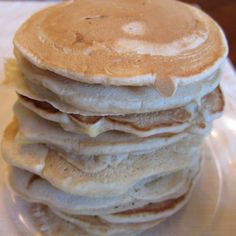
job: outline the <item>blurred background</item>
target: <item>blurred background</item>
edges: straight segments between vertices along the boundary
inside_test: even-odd
[[[197,4],[198,5],[206,12],[210,15],[221,25],[225,32],[227,36],[230,46],[230,56],[232,63],[233,61],[234,66],[236,66],[236,0],[181,0],[181,1],[193,4]],[[47,1],[45,0],[31,0],[32,3],[32,1]],[[4,0],[9,2],[13,2],[15,0]],[[30,0],[21,0],[24,1],[30,1]],[[60,2],[55,0],[54,0],[56,2]]]

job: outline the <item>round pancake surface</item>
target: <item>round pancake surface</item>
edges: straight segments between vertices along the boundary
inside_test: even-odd
[[[32,16],[17,32],[14,41],[15,46],[21,53],[25,57],[38,67],[55,72],[69,78],[83,82],[116,85],[128,85],[137,86],[154,85],[160,93],[166,96],[171,96],[175,91],[177,83],[189,83],[206,77],[218,68],[228,51],[226,41],[220,28],[211,18],[198,9],[183,3],[171,0],[126,1],[120,0],[106,1],[102,0],[94,1],[90,0],[82,1],[78,0],[60,4],[43,10]]]

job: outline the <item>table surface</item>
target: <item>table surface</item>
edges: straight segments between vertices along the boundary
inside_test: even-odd
[[[222,202],[223,212],[221,220],[217,223],[218,227],[215,228],[214,236],[234,236],[236,231],[236,226],[235,222],[236,216],[236,204],[233,204],[236,197],[236,191],[232,192],[235,187],[236,179],[236,149],[235,145],[236,135],[236,103],[233,101],[236,101],[236,74],[229,60],[227,61],[225,71],[224,80],[221,84],[226,95],[227,107],[225,115],[215,123],[215,129],[211,134],[213,138],[217,138],[221,145],[216,149],[215,153],[222,153],[218,156],[225,159],[227,167],[231,174],[230,178],[232,178],[228,183],[227,190],[229,195]],[[4,78],[4,62],[8,57],[13,57],[12,50],[12,40],[14,33],[24,20],[28,18],[32,13],[47,5],[53,3],[43,2],[24,2],[24,7],[22,7],[22,2],[0,2],[0,83]],[[6,86],[0,85],[0,122],[0,138],[4,128],[10,121],[12,114],[11,108],[15,98],[12,90],[5,87]],[[0,157],[0,235],[7,236],[14,236],[18,235],[7,217],[8,213],[4,204],[3,194],[1,194],[5,189],[3,182],[3,176],[2,172],[4,165]],[[228,131],[223,137],[219,137],[217,132],[224,129]],[[9,233],[9,228],[12,231]]]

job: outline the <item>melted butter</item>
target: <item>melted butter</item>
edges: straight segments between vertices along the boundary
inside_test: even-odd
[[[161,77],[156,76],[154,87],[159,91],[162,96],[169,97],[173,96],[176,90],[176,86],[172,79],[169,77],[159,78]]]

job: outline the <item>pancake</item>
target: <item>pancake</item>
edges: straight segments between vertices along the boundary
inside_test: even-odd
[[[4,159],[11,165],[24,169],[41,176],[46,179],[54,186],[68,193],[80,196],[95,197],[102,197],[115,196],[118,194],[122,195],[138,182],[154,176],[158,177],[187,168],[192,165],[192,163],[200,158],[200,153],[201,137],[195,136],[191,137],[189,136],[181,141],[150,153],[142,154],[131,154],[117,165],[110,166],[109,163],[106,168],[96,173],[87,173],[71,164],[58,153],[44,146],[44,157],[37,143],[36,148],[32,147],[32,143],[27,149],[27,145],[21,144],[15,139],[17,132],[17,124],[12,123],[6,131],[3,139],[2,150]]]
[[[159,224],[159,221],[149,222],[141,224],[110,224],[103,221],[95,217],[77,217],[77,219],[70,220],[64,220],[56,215],[55,212],[46,206],[41,204],[32,204],[32,217],[34,220],[37,228],[42,228],[45,235],[49,236],[53,235],[64,236],[64,235],[69,236],[85,236],[89,235],[104,236],[122,236],[125,234],[131,235],[136,235],[142,232]],[[68,223],[72,221],[74,223]],[[84,230],[81,229],[84,228]]]
[[[107,221],[110,223],[143,223],[157,220],[161,220],[166,218],[172,215],[184,207],[184,206],[187,202],[191,194],[190,195],[190,190],[178,198],[165,201],[162,203],[151,203],[146,206],[142,208],[135,209],[113,214],[111,215],[104,215],[100,216],[102,219]]]
[[[108,235],[112,235],[117,232],[127,232],[130,226],[136,222],[128,223],[129,222],[110,223],[102,218],[116,217],[119,215],[120,217],[129,218],[129,220],[133,219],[134,221],[134,217],[140,217],[141,215],[144,225],[148,223],[148,222],[153,223],[154,221],[150,222],[147,218],[148,215],[149,219],[151,215],[154,216],[160,220],[165,218],[174,211],[184,205],[184,203],[189,196],[188,190],[178,197],[167,200],[157,204],[149,204],[142,208],[137,208],[136,210],[124,211],[118,214],[95,216],[75,215],[69,214],[54,208],[51,208],[55,214],[68,221],[80,227],[86,231],[93,235]],[[11,183],[12,180],[17,182],[22,179],[21,175],[25,172],[17,169],[11,170]],[[18,182],[14,186],[18,189],[18,194],[20,188],[18,186]],[[25,196],[23,188],[20,192]]]
[[[158,135],[145,138],[139,138],[129,134],[113,131],[107,132],[94,138],[91,138],[81,133],[76,134],[64,131],[61,127],[53,122],[43,119],[19,104],[16,104],[15,109],[15,113],[19,124],[18,141],[24,143],[45,143],[57,150],[73,154],[90,156],[93,155],[106,155],[127,153],[136,151],[137,152],[148,151],[162,147],[178,141],[187,136],[187,132],[178,134],[162,136]]]
[[[22,198],[31,203],[33,220],[36,228],[46,236],[70,236],[103,235],[112,236],[135,235],[155,226],[184,207],[190,197],[200,172],[202,142],[211,129],[213,120],[222,114],[224,107],[224,98],[219,84],[222,78],[224,62],[228,53],[228,45],[224,34],[219,25],[206,14],[199,9],[184,3],[172,0],[75,0],[60,3],[44,9],[33,15],[19,28],[13,40],[15,59],[7,61],[6,72],[7,82],[15,87],[18,99],[14,106],[14,119],[5,131],[2,143],[2,156],[9,165],[8,182],[12,190]]]
[[[93,84],[102,84],[120,86],[153,86],[164,96],[172,96],[179,84],[187,84],[202,80],[214,72],[224,60],[228,51],[226,40],[220,27],[208,16],[199,9],[180,2],[171,0],[147,1],[118,0],[110,1],[99,0],[97,1],[88,0],[84,1],[72,1],[47,8],[35,14],[24,23],[17,32],[14,39],[15,48],[34,65],[42,69],[48,70],[77,81]]]
[[[40,101],[44,101],[49,103],[62,112],[78,114],[88,116],[123,115],[137,113],[144,113],[153,112],[170,109],[186,105],[194,101],[199,102],[202,97],[212,92],[218,85],[222,77],[222,70],[218,69],[214,74],[208,77],[203,81],[197,82],[194,84],[189,84],[184,87],[180,87],[172,97],[164,97],[157,93],[156,90],[150,87],[133,87],[127,86],[119,87],[115,86],[91,85],[74,81],[54,75],[48,75],[36,68],[32,69],[32,65],[26,62],[21,63],[22,59],[18,59],[18,63],[20,66],[20,70],[12,60],[7,66],[7,75],[14,85],[18,93],[27,97]]]
[[[139,223],[121,223],[123,224],[110,223],[98,218],[99,217],[94,217],[74,216],[68,215],[54,209],[52,209],[52,212],[59,217],[83,229],[91,235],[96,235],[100,236],[109,235],[119,235],[121,236],[126,234],[131,235],[136,235],[141,233],[146,230],[151,228],[159,224],[162,220],[157,221],[145,222],[141,224]]]
[[[151,202],[161,202],[170,199],[179,197],[185,193],[188,189],[193,178],[194,180],[199,170],[199,163],[197,162],[184,170],[160,177],[154,178],[150,178],[137,184],[132,188],[122,195],[114,197],[104,197],[100,198],[90,197],[81,197],[68,194],[50,185],[49,182],[34,174],[17,168],[9,168],[9,175],[8,177],[10,186],[13,190],[15,192],[28,201],[38,203],[42,203],[67,214],[74,215],[93,215],[110,214],[142,207]]]
[[[146,138],[140,138],[133,135],[120,132],[112,131],[104,133],[94,138],[91,138],[81,133],[77,133],[77,134],[64,131],[61,127],[53,122],[43,119],[19,104],[16,104],[14,111],[19,124],[19,131],[17,135],[18,141],[22,143],[45,143],[52,148],[60,152],[66,154],[91,156],[94,155],[98,156],[101,155],[115,155],[133,152],[140,153],[150,152],[177,142],[190,135],[198,134],[203,136],[207,134],[212,126],[210,122],[205,123],[204,121],[194,125],[188,129],[178,134],[167,134],[151,136]]]
[[[77,133],[84,133],[91,137],[95,137],[107,131],[114,130],[130,133],[142,137],[148,137],[156,134],[171,133],[178,133],[189,127],[198,120],[206,120],[210,122],[217,118],[222,114],[224,106],[224,101],[222,92],[219,86],[213,92],[202,98],[200,104],[196,104],[193,102],[183,107],[176,108],[157,112],[140,114],[135,114],[119,116],[94,116],[88,117],[77,114],[69,114],[61,112],[48,103],[35,100],[19,95],[19,99],[20,103],[43,118],[58,123],[66,131]]]
[[[185,108],[178,108],[165,111],[161,112],[146,113],[137,115],[137,114],[128,115],[120,116],[84,116],[77,114],[71,114],[63,113],[58,110],[52,106],[48,103],[38,101],[19,95],[19,99],[20,103],[29,109],[45,119],[59,123],[62,128],[67,131],[75,133],[82,133],[86,134],[91,137],[95,137],[107,131],[114,130],[120,131],[133,134],[142,137],[146,137],[151,136],[156,134],[167,133],[176,133],[180,132],[189,127],[188,121],[192,120],[195,115],[196,111],[196,107],[192,104]],[[170,120],[169,115],[172,115]]]
[[[109,215],[99,215],[98,217],[105,221],[109,223],[115,224],[140,223],[145,223],[155,221],[160,221],[172,215],[182,208],[186,203],[190,196],[190,190],[178,198],[176,198],[165,201],[161,203],[151,203],[141,208],[126,211]],[[75,223],[76,221],[77,216],[72,216],[56,210],[52,210],[62,218],[71,222]],[[75,219],[74,221],[72,220]]]
[[[66,221],[58,217],[50,211],[50,209],[46,206],[39,204],[32,204],[29,209],[29,213],[32,219],[33,227],[39,232],[43,232],[45,236],[50,236],[54,235],[61,236],[90,236],[86,232],[77,226]]]

